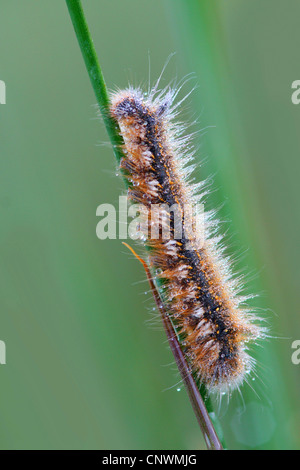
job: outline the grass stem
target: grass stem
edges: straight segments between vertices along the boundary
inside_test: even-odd
[[[102,73],[84,14],[80,0],[66,0],[66,2],[83,58],[92,84],[108,135],[111,141],[116,159],[119,163],[123,155],[121,148],[122,141],[117,124],[112,119],[109,114],[109,109],[110,103],[104,78]],[[172,324],[167,313],[164,310],[159,294],[149,277],[146,264],[142,261],[148,277],[156,303],[159,309],[171,349],[184,382],[197,419],[205,439],[208,449],[221,450],[223,447],[213,424],[212,420],[219,430],[220,425],[211,409],[207,410],[202,397],[183,354]],[[211,406],[208,401],[209,409]]]

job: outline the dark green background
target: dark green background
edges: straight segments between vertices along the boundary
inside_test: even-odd
[[[0,77],[7,85],[7,105],[0,105],[0,205],[1,211],[0,254],[0,339],[6,342],[8,364],[0,366],[0,449],[89,449],[192,449],[205,447],[184,389],[177,391],[179,378],[158,318],[153,322],[153,304],[142,268],[117,239],[101,241],[96,237],[96,207],[103,203],[117,204],[119,195],[124,193],[123,181],[115,175],[116,166],[103,124],[96,117],[94,97],[64,1],[0,1]],[[259,362],[256,380],[229,401],[224,400],[219,412],[228,448],[299,448],[299,367],[291,363],[291,341],[300,338],[298,295],[300,275],[299,238],[300,220],[298,202],[300,141],[299,137],[300,107],[291,103],[291,83],[299,78],[300,6],[298,0],[230,0],[226,1],[196,0],[90,0],[82,2],[109,89],[148,83],[148,53],[151,61],[151,82],[155,81],[170,53],[176,52],[165,72],[162,86],[176,75],[180,79],[193,71],[195,77],[185,87],[184,92],[197,85],[188,105],[188,119],[199,118],[198,128],[206,129],[195,139],[199,149],[197,161],[207,161],[197,172],[199,179],[214,174],[216,192],[211,195],[210,205],[226,203],[221,211],[230,235],[231,251],[243,254],[238,263],[253,280],[249,288],[262,295],[255,302],[267,317],[273,338],[256,351]]]

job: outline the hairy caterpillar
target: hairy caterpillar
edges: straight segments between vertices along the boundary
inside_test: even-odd
[[[205,384],[209,391],[227,392],[239,387],[254,365],[254,360],[247,351],[248,345],[263,337],[265,333],[245,304],[248,297],[240,294],[240,280],[233,276],[230,260],[223,256],[222,236],[217,235],[218,222],[213,212],[204,213],[205,233],[197,222],[199,215],[193,211],[185,211],[185,206],[196,205],[204,198],[203,183],[194,186],[187,180],[193,168],[189,165],[192,155],[189,151],[189,136],[184,138],[182,125],[172,123],[178,106],[173,102],[177,94],[176,89],[167,89],[157,93],[157,85],[145,95],[141,89],[130,88],[111,94],[111,115],[118,123],[124,142],[124,157],[119,165],[128,181],[128,199],[142,205],[147,216],[144,242],[147,248],[149,266],[159,283],[163,299],[169,315],[179,332],[186,357],[200,383]],[[162,206],[158,237],[151,237],[151,230],[157,222],[148,216],[152,206]],[[175,236],[175,215],[165,208],[176,205],[178,209],[181,231],[180,237]],[[170,237],[163,237],[163,228],[168,225],[170,229]]]

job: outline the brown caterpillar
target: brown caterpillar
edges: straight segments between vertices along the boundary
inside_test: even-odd
[[[203,183],[194,186],[187,180],[192,168],[188,165],[192,157],[188,152],[190,138],[182,136],[183,128],[172,122],[178,105],[173,104],[177,92],[174,88],[157,93],[156,87],[146,95],[139,89],[130,88],[111,94],[111,116],[118,122],[124,142],[124,157],[121,161],[121,168],[129,183],[128,198],[132,201],[143,205],[145,213],[149,214],[151,207],[163,204],[158,237],[151,237],[151,230],[156,222],[147,215],[145,243],[148,249],[148,262],[152,273],[155,273],[166,308],[181,337],[184,350],[188,361],[199,382],[205,384],[209,391],[228,392],[240,386],[248,373],[252,370],[255,360],[247,353],[247,345],[265,336],[265,330],[256,323],[257,318],[244,305],[249,296],[240,295],[240,280],[233,276],[230,262],[223,254],[224,248],[221,244],[222,237],[217,234],[218,222],[213,212],[204,213],[204,222],[205,232],[197,224],[199,214],[190,211],[185,212],[185,206],[196,206],[203,197]],[[180,238],[175,236],[175,218],[173,212],[164,209],[175,205],[178,209],[181,231]],[[163,228],[168,225],[171,235],[167,238],[163,236]]]

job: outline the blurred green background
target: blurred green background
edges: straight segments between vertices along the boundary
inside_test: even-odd
[[[96,117],[94,96],[64,1],[0,1],[0,77],[7,85],[7,105],[0,105],[0,196],[1,218],[0,247],[0,337],[7,347],[7,365],[1,365],[0,449],[189,449],[204,448],[203,440],[167,345],[159,320],[153,321],[153,304],[142,268],[117,239],[101,241],[96,237],[96,207],[103,203],[118,204],[119,195],[124,193],[123,181],[115,175],[116,165],[103,124]],[[217,1],[205,0],[90,0],[82,2],[109,89],[148,83],[148,53],[150,57],[152,83],[156,80],[170,53],[176,52],[163,77],[162,86],[175,76],[180,79],[192,72],[195,77],[185,86],[184,93],[197,84],[187,106],[189,119],[199,118],[198,162],[206,161],[197,171],[197,179],[214,175],[214,190],[207,206],[222,205],[221,213],[230,236],[230,251],[242,254],[237,263],[251,277],[250,288],[261,295],[255,302],[267,319],[273,338],[255,351],[259,364],[255,381],[217,408],[228,448],[300,448],[299,366],[291,363],[291,341],[300,338],[298,291],[300,278],[298,186],[300,141],[299,137],[300,107],[291,103],[291,83],[300,78],[298,55],[300,3],[296,0],[286,3],[279,0]]]

